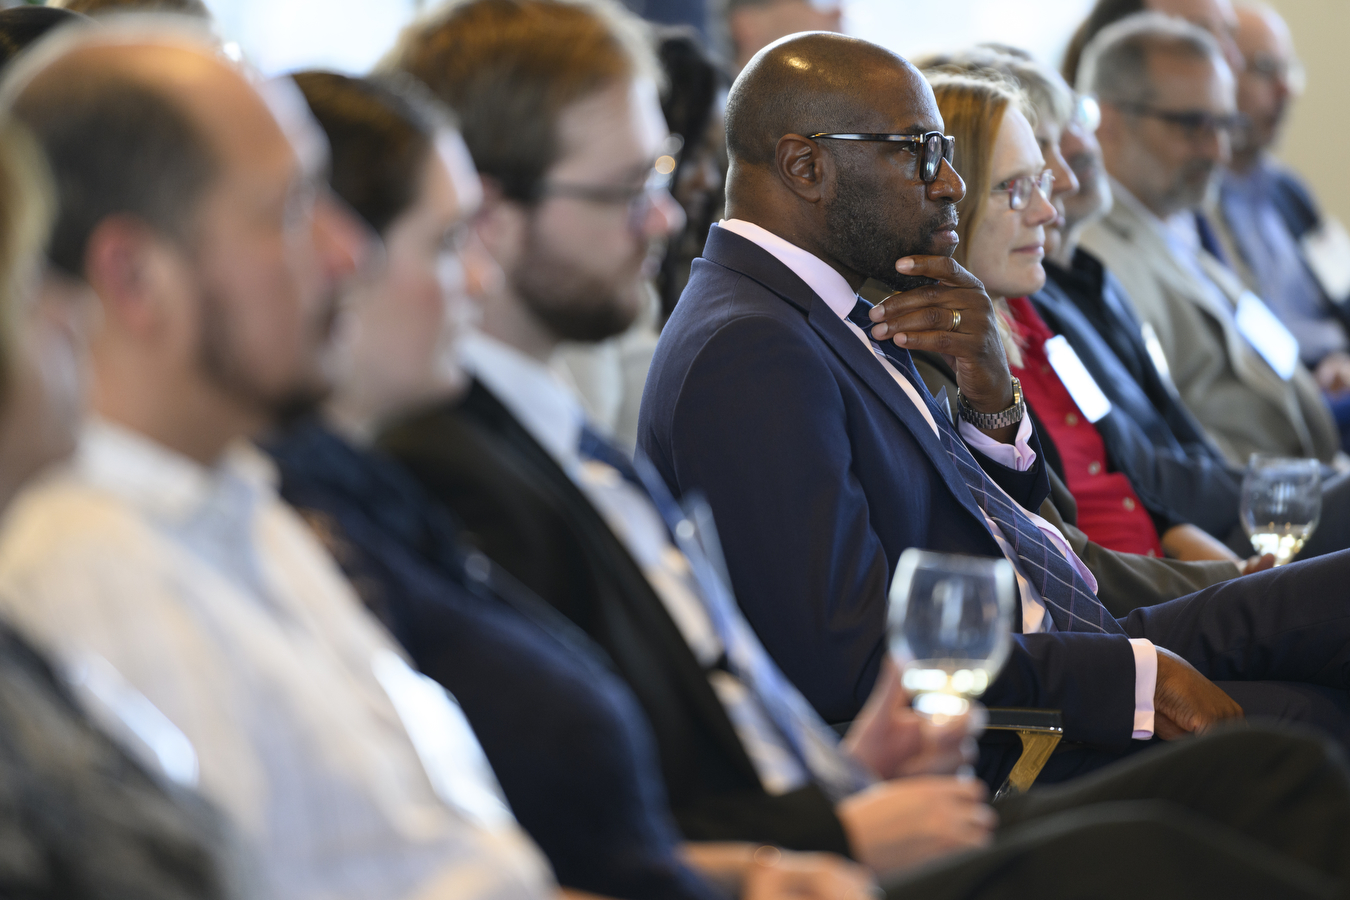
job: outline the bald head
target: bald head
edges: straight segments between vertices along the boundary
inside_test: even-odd
[[[726,109],[726,130],[729,154],[734,165],[764,167],[773,165],[777,143],[784,134],[810,135],[821,132],[882,132],[893,124],[883,110],[898,103],[934,109],[932,95],[920,73],[904,59],[870,42],[823,31],[790,36],[765,47],[750,60],[731,88]],[[878,97],[886,97],[886,103],[877,104]]]
[[[238,71],[219,58],[208,35],[172,26],[161,33],[86,30],[59,40],[10,74],[5,91],[15,113],[34,132],[48,156],[57,180],[60,205],[51,248],[52,261],[73,274],[82,274],[87,241],[95,226],[111,215],[135,217],[167,237],[188,234],[192,212],[221,169],[222,154],[245,133],[257,134],[256,127],[279,128],[259,94]]]
[[[1239,111],[1244,115],[1244,126],[1234,136],[1233,167],[1241,171],[1248,169],[1277,143],[1292,99],[1298,96],[1303,86],[1303,71],[1295,53],[1292,37],[1285,22],[1273,9],[1260,5],[1238,6],[1236,35],[1237,44],[1246,61],[1246,67],[1237,76],[1237,99]]]

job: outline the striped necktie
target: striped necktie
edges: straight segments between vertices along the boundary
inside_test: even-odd
[[[912,382],[931,410],[939,432],[939,439],[976,503],[998,527],[1016,555],[1019,570],[1036,589],[1058,631],[1082,631],[1124,634],[1123,630],[1101,603],[1078,571],[1051,541],[984,471],[974,458],[947,416],[938,409],[914,366],[910,353],[888,340],[872,345]],[[867,316],[872,304],[859,299],[848,319],[868,333],[874,324]]]

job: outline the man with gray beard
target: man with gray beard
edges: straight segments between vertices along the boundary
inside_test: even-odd
[[[1100,98],[1102,120],[1098,135],[1116,203],[1104,220],[1084,233],[1081,245],[1114,272],[1132,300],[1141,320],[1156,333],[1158,352],[1186,404],[1231,462],[1241,467],[1253,452],[1312,457],[1331,463],[1341,445],[1335,423],[1311,373],[1300,363],[1298,342],[1256,295],[1247,290],[1223,261],[1223,253],[1200,211],[1230,157],[1230,137],[1237,121],[1233,75],[1212,35],[1193,25],[1154,13],[1143,13],[1104,29],[1085,50],[1077,88]]]

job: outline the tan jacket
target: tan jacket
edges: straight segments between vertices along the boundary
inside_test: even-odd
[[[1109,216],[1086,231],[1081,245],[1105,264],[1122,283],[1142,321],[1153,328],[1180,396],[1232,463],[1243,467],[1252,452],[1315,457],[1330,463],[1339,448],[1338,432],[1331,414],[1311,374],[1301,363],[1290,380],[1284,382],[1238,331],[1234,316],[1237,301],[1245,289],[1239,278],[1203,249],[1197,259],[1205,275],[1219,288],[1227,302],[1221,302],[1175,254],[1161,230],[1164,226],[1123,188],[1113,183],[1117,200]]]

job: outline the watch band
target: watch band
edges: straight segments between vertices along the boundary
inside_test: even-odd
[[[994,430],[1020,423],[1027,412],[1019,379],[1013,375],[1011,379],[1014,397],[1012,406],[998,413],[980,413],[970,406],[958,387],[957,394],[957,407],[960,417],[981,430]]]

